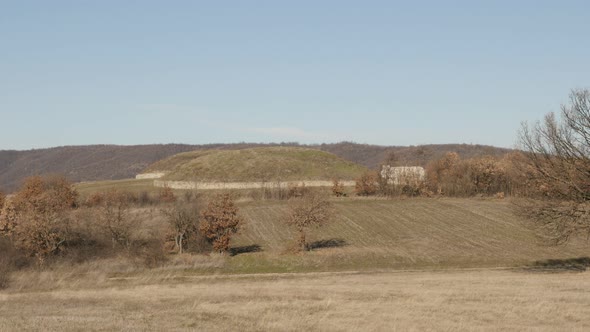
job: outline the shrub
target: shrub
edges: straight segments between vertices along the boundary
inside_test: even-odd
[[[228,251],[231,237],[239,231],[243,224],[243,220],[238,214],[238,209],[235,205],[232,198],[229,194],[218,194],[210,201],[207,207],[201,214],[201,220],[199,229],[213,246],[213,249],[219,252],[224,252]]]
[[[332,194],[337,197],[346,197],[346,191],[345,193],[344,185],[337,179],[333,179]]]
[[[513,156],[508,156],[503,159],[489,156],[484,156],[465,160],[461,160],[457,153],[448,153],[441,158],[430,163],[427,168],[427,180],[429,188],[438,193],[453,196],[493,195],[498,192],[511,192],[511,187],[510,174],[516,174],[511,169],[513,166],[511,160]]]
[[[159,199],[161,203],[171,203],[176,201],[176,197],[173,191],[170,187],[166,186],[160,190],[159,193]]]
[[[102,204],[104,200],[104,193],[102,192],[95,192],[88,196],[85,202],[85,205],[89,207],[98,206]]]
[[[70,210],[76,206],[77,193],[69,182],[61,177],[50,177],[44,178],[36,176],[26,179],[21,188],[4,206],[0,215],[0,233],[10,238],[16,248],[31,256],[36,257],[42,263],[47,256],[58,253],[63,250],[69,234]]]
[[[378,184],[379,176],[374,172],[365,172],[361,177],[356,180],[355,191],[357,195],[362,196],[367,196],[376,195],[378,188]]]

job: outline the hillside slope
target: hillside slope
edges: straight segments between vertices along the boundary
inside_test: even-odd
[[[328,180],[335,178],[346,180],[352,180],[368,170],[364,167],[347,161],[332,154],[314,149],[295,147],[266,147],[236,150],[207,150],[182,153],[157,162],[146,169],[145,173],[156,172],[166,172],[165,180],[204,181],[231,181],[236,182],[269,181]]]
[[[295,231],[284,223],[288,205],[283,202],[255,202],[243,203],[239,206],[246,220],[246,228],[236,239],[235,246],[260,246],[261,263],[249,259],[249,264],[268,264],[277,269],[299,268],[316,270],[373,268],[470,267],[527,265],[533,262],[557,258],[566,259],[587,256],[589,245],[584,239],[575,239],[566,246],[552,246],[541,241],[530,224],[514,215],[512,205],[506,200],[449,199],[365,200],[346,200],[335,201],[335,219],[324,228],[310,231],[308,238],[317,247],[325,247],[314,252],[303,260],[285,260],[290,258],[271,258],[265,263],[263,258],[274,253],[281,253],[294,244]]]

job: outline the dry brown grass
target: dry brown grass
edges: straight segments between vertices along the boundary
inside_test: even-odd
[[[325,273],[302,274],[189,277],[178,283],[163,279],[158,284],[138,285],[132,280],[109,280],[110,286],[99,289],[64,289],[53,291],[18,293],[0,293],[0,330],[62,330],[66,331],[89,330],[97,331],[118,330],[198,330],[223,331],[370,330],[381,331],[404,330],[589,330],[590,322],[586,319],[590,313],[590,273],[558,273],[552,274],[490,270],[437,272]]]
[[[509,203],[504,200],[414,199],[409,200],[348,199],[334,201],[340,217],[335,222],[315,232],[312,240],[319,244],[317,250],[300,254],[284,254],[293,236],[293,230],[283,224],[286,202],[241,202],[240,209],[249,224],[232,245],[241,251],[235,255],[173,255],[164,265],[148,269],[141,258],[130,255],[102,258],[79,262],[65,260],[41,268],[33,266],[11,273],[9,288],[0,292],[0,330],[63,330],[67,331],[96,330],[213,330],[217,331],[318,330],[583,330],[590,329],[590,272],[540,273],[537,268],[570,268],[571,263],[587,266],[590,258],[567,261],[546,261],[551,258],[574,258],[587,254],[587,244],[577,242],[567,247],[547,247],[539,243],[526,223],[514,216]],[[157,231],[165,222],[155,209],[143,209],[146,217],[141,232]],[[534,261],[545,261],[531,269],[492,269],[493,266],[532,265]],[[260,273],[283,271],[342,271],[350,272],[304,273]],[[448,268],[483,266],[488,268],[476,270]],[[424,269],[420,271],[392,271],[391,268]]]
[[[311,232],[310,241],[340,240],[343,245],[320,249],[304,258],[324,265],[332,263],[332,268],[338,265],[346,269],[379,268],[462,267],[516,266],[551,258],[569,258],[587,256],[589,245],[585,240],[576,239],[566,246],[551,246],[541,241],[529,223],[514,215],[513,207],[509,200],[481,199],[426,199],[420,198],[387,200],[381,199],[334,199],[335,219],[325,227]],[[288,204],[278,201],[263,202],[247,202],[240,206],[247,223],[246,230],[236,237],[234,245],[244,246],[258,244],[266,254],[284,251],[295,236],[294,230],[284,225]],[[333,257],[333,263],[327,256]]]

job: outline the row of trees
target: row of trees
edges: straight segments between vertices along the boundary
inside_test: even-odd
[[[543,195],[548,187],[535,174],[536,170],[527,163],[527,155],[519,150],[500,157],[490,156],[484,156],[467,159],[462,159],[458,153],[450,152],[438,159],[433,160],[426,166],[424,179],[417,181],[418,175],[413,175],[412,181],[399,181],[399,183],[393,183],[376,172],[368,172],[357,178],[354,193],[359,196],[370,196],[374,195],[387,196],[403,195],[408,196],[428,196],[439,195],[460,197],[481,196],[502,196],[506,195],[531,197]],[[335,181],[332,190],[335,196],[342,196],[346,194],[339,181]]]
[[[0,237],[9,240],[17,250],[42,262],[48,258],[81,247],[92,247],[95,251],[108,250],[132,254],[138,247],[145,246],[146,239],[137,237],[138,231],[142,229],[142,224],[152,209],[142,209],[134,205],[129,193],[118,191],[110,191],[92,195],[92,205],[80,205],[78,194],[71,184],[62,177],[49,177],[45,178],[36,176],[27,179],[20,190],[8,199],[0,194]],[[185,201],[177,200],[172,192],[164,189],[165,196],[171,199],[159,210],[169,225],[168,237],[172,240],[174,251],[182,254],[189,246],[189,242],[199,246],[205,242],[206,247],[218,252],[225,252],[229,250],[232,237],[243,228],[244,222],[231,195],[226,193],[213,196],[204,206],[199,198]],[[307,249],[306,232],[311,226],[325,224],[333,214],[329,203],[324,196],[306,190],[300,192],[289,201],[289,207],[285,222],[297,229],[299,249]]]
[[[188,240],[198,241],[200,236],[204,236],[212,245],[214,250],[221,252],[230,250],[230,239],[243,227],[244,219],[239,215],[237,207],[229,194],[223,194],[210,201],[204,210],[200,212],[198,204],[178,204],[163,211],[173,231],[174,245],[178,253],[182,253],[187,246]],[[309,250],[306,233],[310,228],[322,226],[332,219],[334,212],[331,204],[325,196],[316,192],[306,191],[306,193],[289,200],[287,217],[284,222],[296,228],[298,235],[297,241],[299,250]]]

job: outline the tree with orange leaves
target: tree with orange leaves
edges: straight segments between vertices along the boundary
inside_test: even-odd
[[[207,207],[201,214],[200,230],[213,246],[213,249],[219,252],[225,252],[229,250],[231,237],[239,231],[244,222],[242,217],[238,215],[238,210],[230,194],[218,194],[209,202]]]
[[[42,262],[47,256],[61,251],[68,237],[69,211],[76,206],[77,192],[64,177],[43,177],[35,176],[26,179],[20,190],[9,200],[5,203],[0,216],[0,233],[10,238],[17,248],[32,256],[36,257]]]

